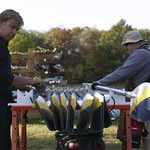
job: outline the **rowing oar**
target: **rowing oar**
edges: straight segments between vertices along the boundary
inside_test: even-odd
[[[108,91],[112,91],[117,94],[123,95],[131,99],[130,106],[130,114],[131,118],[136,120],[140,122],[145,122],[150,121],[150,84],[149,82],[145,82],[141,84],[132,91],[131,92],[122,90],[115,89],[101,86],[97,86],[96,89]]]
[[[129,98],[135,98],[138,96],[133,92],[127,91],[113,88],[108,87],[104,86],[98,86],[100,85],[96,86],[96,90],[106,91],[107,92],[111,92],[109,91],[116,93],[114,94],[118,94]]]
[[[133,92],[127,91],[114,88],[109,88],[111,87],[97,85],[95,88],[97,90],[108,92],[115,92],[113,93],[117,94],[130,98],[135,98],[138,96]],[[87,87],[89,91],[91,84],[92,83],[81,83],[86,86],[86,89]]]
[[[129,91],[121,90],[107,87],[103,86],[96,86],[96,88],[97,90],[110,92],[111,91],[117,94],[122,95],[126,97],[130,98],[131,102],[130,103],[130,114],[131,118],[132,118],[140,122],[145,122],[150,121],[150,84],[149,82],[145,82],[141,84],[132,91],[131,92]],[[85,82],[85,85],[89,85],[91,84],[86,84]]]
[[[73,92],[71,95],[70,100],[68,102],[67,116],[66,123],[66,131],[71,132],[72,132],[74,124],[74,118],[75,114],[76,104],[77,100],[76,99],[77,97],[75,93]]]
[[[132,118],[140,122],[145,122],[150,121],[150,83],[146,82],[145,82],[134,89],[133,92],[134,93],[138,96],[137,97],[136,99],[131,99],[131,107],[130,112],[131,118]]]
[[[67,110],[67,103],[68,101],[66,95],[63,93],[61,93],[60,96],[60,115],[61,125],[61,129],[64,130],[66,129],[66,124]]]
[[[91,119],[91,129],[94,131],[99,131],[103,130],[104,126],[104,96],[97,92],[95,92],[94,95],[94,100],[92,112]]]
[[[40,96],[39,95],[35,101],[35,104],[38,110],[45,122],[49,130],[55,131],[53,130],[55,130],[54,123],[54,119],[53,115],[48,106],[46,103],[46,101]]]
[[[61,132],[61,126],[60,111],[60,102],[59,97],[56,93],[53,93],[52,97],[51,95],[51,105],[52,111],[54,118],[54,123],[56,130],[60,130]]]
[[[88,129],[90,123],[90,119],[92,110],[92,106],[93,104],[94,98],[91,94],[87,93],[83,98],[83,102],[81,106],[80,112],[80,116],[78,121],[77,123],[77,127],[78,133],[80,133],[86,131],[86,129]]]

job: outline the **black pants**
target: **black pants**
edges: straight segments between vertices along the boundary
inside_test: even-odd
[[[10,106],[8,106],[8,103],[13,101],[11,98],[11,100],[6,98],[6,99],[2,97],[0,97],[0,149],[3,150],[11,150],[11,141],[10,128],[12,120],[12,114]]]

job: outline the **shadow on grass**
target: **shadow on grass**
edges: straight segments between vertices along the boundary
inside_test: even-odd
[[[121,144],[117,143],[119,144],[115,143],[117,144],[114,143],[114,144],[109,143],[109,145],[107,142],[106,147],[105,149],[108,150],[121,150]]]
[[[40,138],[36,137],[38,138],[33,137],[35,138],[28,138],[28,142],[27,147],[28,150],[56,150],[56,140],[53,138],[43,138],[45,137]]]

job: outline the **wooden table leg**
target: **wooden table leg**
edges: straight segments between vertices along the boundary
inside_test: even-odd
[[[124,119],[124,124],[122,129],[123,131],[123,135],[122,146],[122,150],[132,150],[132,142],[131,127],[131,121],[130,114],[130,110],[124,110],[124,117],[123,121]]]
[[[19,141],[19,131],[18,116],[18,111],[16,111],[12,110],[12,150],[20,150]]]
[[[127,150],[132,150],[132,141],[131,128],[131,121],[130,114],[130,110],[126,110],[126,128],[127,142]]]
[[[26,121],[24,117],[25,111],[26,110],[22,110],[21,113],[21,150],[27,150],[27,141],[26,128]]]

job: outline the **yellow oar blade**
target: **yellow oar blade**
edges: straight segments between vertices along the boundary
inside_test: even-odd
[[[53,115],[48,106],[46,103],[46,101],[40,96],[38,96],[37,101],[36,99],[35,104],[38,110],[45,122],[49,130],[55,131],[53,130],[55,130],[54,123],[54,119]]]
[[[61,129],[64,130],[65,130],[66,126],[66,122],[67,112],[67,100],[68,102],[66,95],[63,93],[61,93],[60,96],[60,113],[61,125]]]
[[[72,92],[71,97],[69,101],[68,106],[67,112],[68,110],[67,114],[66,129],[66,131],[71,132],[72,132],[74,124],[74,119],[75,111],[76,107],[77,97],[75,93],[73,93]]]
[[[130,112],[131,118],[136,120],[140,122],[145,122],[150,121],[150,83],[146,82],[140,85],[136,88],[135,89],[133,92],[137,95],[137,98],[133,99],[131,99],[131,107]]]
[[[93,104],[94,98],[91,94],[87,93],[83,98],[83,101],[80,112],[80,116],[77,124],[77,128],[79,132],[84,132],[88,127],[90,122],[90,118],[92,110],[92,106]]]
[[[51,103],[52,111],[54,118],[54,123],[55,127],[57,130],[61,130],[61,126],[60,111],[60,104],[59,97],[56,93],[53,93],[52,97],[51,95]]]
[[[97,92],[95,92],[94,95],[94,100],[92,113],[91,122],[91,129],[93,129],[95,131],[99,131],[103,130],[104,126],[104,96]]]

